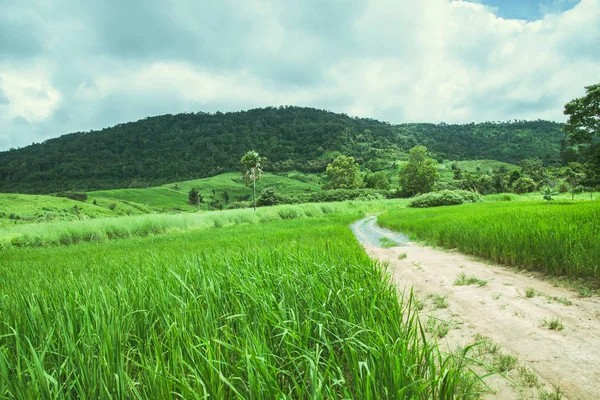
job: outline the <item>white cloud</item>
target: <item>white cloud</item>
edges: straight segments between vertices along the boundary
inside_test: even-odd
[[[12,70],[0,70],[0,87],[8,104],[5,107],[5,112],[3,118],[7,118],[12,119],[19,118],[31,123],[42,121],[50,117],[55,110],[59,107],[61,96],[60,92],[52,86],[48,75],[40,67],[35,67],[30,69]]]
[[[583,86],[600,81],[600,0],[583,0],[570,11],[549,13],[535,22],[498,18],[491,8],[471,2],[440,0],[418,2],[405,0],[333,1],[325,7],[321,2],[275,2],[230,0],[227,6],[203,4],[200,14],[192,1],[167,13],[147,12],[136,26],[104,28],[92,28],[95,15],[64,0],[61,9],[43,9],[56,15],[64,11],[60,24],[46,15],[36,15],[35,21],[54,21],[39,29],[48,36],[45,43],[28,46],[38,51],[33,59],[15,57],[0,62],[0,89],[4,99],[0,106],[0,149],[22,145],[72,131],[94,129],[155,114],[191,111],[222,111],[283,104],[311,106],[394,122],[458,122],[542,118],[563,121],[562,106],[568,101],[583,94]],[[145,41],[142,32],[161,28]],[[81,14],[67,15],[72,9]],[[14,4],[10,15],[16,16]],[[137,14],[127,11],[132,18]]]

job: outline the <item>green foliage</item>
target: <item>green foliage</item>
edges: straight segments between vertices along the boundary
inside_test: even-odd
[[[554,196],[558,195],[558,191],[557,193],[552,187],[549,186],[545,186],[541,188],[541,192],[543,196],[543,200],[548,201],[552,201]]]
[[[243,226],[100,244],[44,249],[8,249],[0,259],[0,316],[0,386],[4,398],[138,398],[142,399],[201,398],[301,398],[346,398],[369,399],[391,398],[442,399],[474,397],[474,375],[468,371],[464,358],[443,353],[434,342],[425,337],[410,296],[400,300],[388,276],[379,264],[369,258],[348,229],[351,217],[325,219],[276,221],[265,226]]]
[[[355,161],[354,157],[350,157],[339,155],[332,163],[328,164],[326,171],[329,181],[325,187],[327,189],[355,189],[360,188],[363,184],[359,169],[359,165]]]
[[[300,194],[293,196],[292,201],[300,203],[329,202],[337,202],[351,200],[357,200],[363,198],[372,198],[380,196],[385,197],[390,197],[392,192],[373,189],[356,189],[350,190],[338,189],[336,190],[325,190],[316,192]]]
[[[255,151],[251,150],[246,153],[241,159],[240,163],[242,168],[242,178],[248,186],[252,182],[253,192],[253,206],[256,210],[256,182],[262,178],[262,166],[264,159]]]
[[[539,159],[523,159],[519,164],[522,174],[523,174],[531,178],[535,181],[539,182],[543,179],[544,169],[542,161]]]
[[[188,194],[188,204],[193,205],[199,205],[200,203],[200,196],[199,191],[195,188],[193,188]]]
[[[458,205],[466,203],[474,203],[482,201],[482,197],[477,193],[469,191],[459,190],[442,190],[444,191],[426,193],[415,198],[408,204],[408,207],[419,208],[436,207],[441,206]]]
[[[418,239],[427,241],[446,248],[450,248],[512,266],[524,266],[558,276],[581,277],[600,285],[600,270],[597,265],[600,258],[600,242],[597,235],[600,230],[600,202],[549,203],[538,201],[504,202],[488,202],[454,207],[423,209],[394,209],[380,216],[377,220],[381,225],[401,232],[414,234]]]
[[[365,175],[364,179],[365,187],[367,188],[389,190],[390,188],[390,182],[388,177],[385,173],[381,171],[373,173],[369,171]]]
[[[565,105],[564,114],[570,116],[563,129],[570,135],[567,138],[570,143],[591,143],[594,136],[600,136],[600,83],[585,87],[586,96],[575,99]]]
[[[518,194],[528,193],[533,192],[536,190],[536,184],[533,179],[532,179],[528,177],[520,177],[514,182],[513,187],[513,191]]]
[[[436,182],[439,178],[435,160],[427,157],[427,148],[423,146],[416,146],[410,150],[408,162],[401,168],[399,173],[400,183],[400,187],[403,194],[408,197],[431,191]]]
[[[290,198],[279,193],[276,188],[272,187],[268,187],[263,189],[257,201],[257,205],[262,206],[271,206],[281,204],[286,204],[291,202]]]
[[[259,149],[268,159],[264,166],[265,171],[276,172],[295,170],[321,174],[339,153],[354,157],[359,164],[374,171],[380,171],[401,160],[412,147],[421,144],[441,158],[452,160],[477,159],[493,159],[515,163],[524,158],[540,157],[546,164],[559,162],[561,141],[565,136],[561,124],[543,121],[454,125],[440,124],[410,124],[392,125],[371,119],[355,118],[316,109],[296,107],[272,107],[241,112],[221,113],[192,113],[151,117],[136,122],[121,124],[101,131],[74,133],[20,149],[0,153],[0,192],[47,193],[70,190],[88,191],[135,187],[147,187],[213,176],[229,171],[238,171],[240,159],[248,149]]]

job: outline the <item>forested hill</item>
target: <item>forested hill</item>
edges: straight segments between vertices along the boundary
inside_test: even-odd
[[[385,169],[403,157],[408,150],[418,144],[424,144],[441,159],[494,159],[515,163],[524,158],[538,157],[549,163],[559,162],[560,141],[565,137],[560,124],[546,121],[455,125],[439,124],[409,124],[393,125],[371,119],[352,118],[345,115],[310,108],[280,107],[228,113],[193,113],[157,116],[96,131],[70,134],[19,149],[0,153],[0,192],[49,193],[64,190],[86,190],[144,186],[204,177],[238,169],[241,156],[252,148],[268,158],[266,170],[275,171],[298,170],[308,172],[321,172],[338,153],[352,155],[363,165],[373,170]]]

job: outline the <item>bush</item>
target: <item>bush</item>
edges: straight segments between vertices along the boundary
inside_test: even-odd
[[[335,190],[325,190],[317,192],[299,194],[290,199],[295,203],[311,203],[334,202],[338,202],[350,200],[355,200],[378,194],[382,196],[382,198],[390,198],[393,192],[384,190],[370,189],[353,189],[349,190],[343,189],[337,189]]]
[[[565,193],[569,192],[569,185],[565,182],[561,182],[559,186],[558,191],[561,193]]]
[[[536,185],[533,179],[526,177],[522,177],[515,181],[513,185],[513,191],[518,194],[528,193],[532,192],[536,190]]]
[[[117,204],[116,203],[113,203],[109,204],[108,208],[111,210],[115,210],[117,206]]]
[[[266,187],[261,193],[257,201],[257,206],[271,206],[281,204],[287,204],[291,202],[289,197],[281,194],[273,187]]]
[[[432,192],[421,195],[413,199],[408,205],[408,207],[422,208],[452,205],[457,205],[467,203],[472,203],[481,202],[482,198],[478,193],[469,191],[459,190],[451,191],[450,189],[438,192]]]
[[[245,201],[235,201],[237,202],[233,202],[229,203],[228,208],[229,209],[239,209],[248,208],[252,207],[252,206],[251,202]]]
[[[371,194],[362,195],[359,197],[355,199],[358,201],[373,201],[384,200],[385,198],[384,196],[378,193],[375,193]]]

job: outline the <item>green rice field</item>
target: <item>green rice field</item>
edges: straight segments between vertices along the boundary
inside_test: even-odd
[[[455,206],[424,209],[395,208],[378,217],[379,224],[390,229],[410,234],[415,238],[433,244],[478,256],[508,265],[531,268],[550,274],[578,278],[584,278],[596,284],[600,284],[600,201],[570,201],[554,202],[525,201],[521,202],[488,202]]]
[[[467,370],[463,357],[443,355],[420,327],[408,295],[400,300],[383,267],[369,258],[347,227],[364,212],[345,210],[344,214],[329,213],[311,218],[277,219],[262,223],[218,227],[122,240],[82,243],[69,246],[32,248],[6,247],[0,254],[0,397],[10,399],[141,398],[164,399],[246,398],[250,399],[401,398],[439,399],[466,398],[476,394],[478,378]]]

